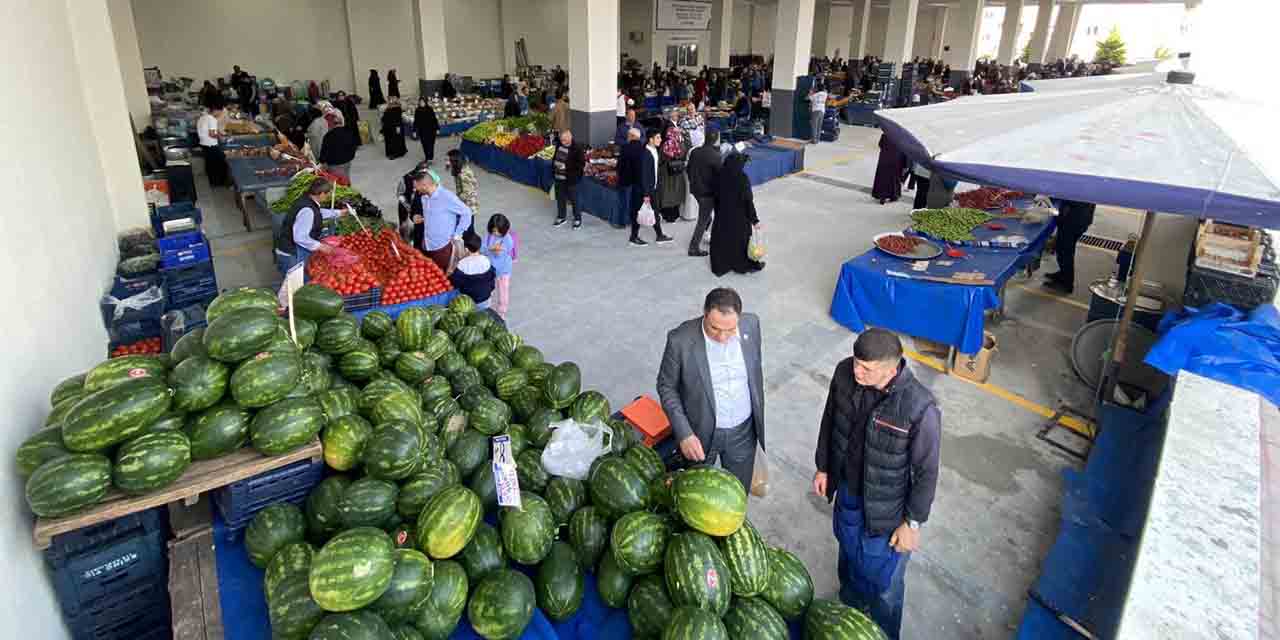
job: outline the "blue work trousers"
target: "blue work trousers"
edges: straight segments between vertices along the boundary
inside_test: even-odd
[[[840,582],[840,599],[847,605],[865,612],[881,627],[890,640],[897,640],[900,634],[905,590],[905,571],[910,555],[895,551],[889,543],[892,532],[877,536],[869,535],[866,529],[861,496],[851,494],[843,482],[837,489],[833,519],[833,530],[839,546],[838,574]]]

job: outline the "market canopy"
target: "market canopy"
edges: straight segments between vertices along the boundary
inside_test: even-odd
[[[967,181],[1075,200],[1218,219],[1245,225],[1280,229],[1280,126],[1274,125],[1274,106],[1249,101],[1208,86],[1168,83],[1164,73],[1154,73],[1030,82],[1033,92],[966,97],[941,104],[905,109],[879,110],[875,114],[883,131],[910,157]]]

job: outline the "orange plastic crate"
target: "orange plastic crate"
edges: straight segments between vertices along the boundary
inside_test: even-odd
[[[651,447],[669,437],[671,432],[670,421],[658,401],[647,395],[643,395],[620,410],[623,415],[643,436],[645,445]]]

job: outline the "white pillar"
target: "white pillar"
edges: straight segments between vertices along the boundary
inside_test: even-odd
[[[997,63],[1001,65],[1011,65],[1019,53],[1016,49],[1017,39],[1019,34],[1022,11],[1022,0],[1013,0],[1006,3],[1000,41],[997,58]]]
[[[445,24],[444,0],[416,0],[418,7],[419,28],[421,35],[421,68],[423,72],[423,78],[431,82],[442,81],[449,68],[447,53],[447,38]],[[613,33],[617,34],[615,25]]]
[[[950,14],[949,6],[936,7],[935,25],[930,57],[936,60],[942,57],[946,32]]]
[[[1028,64],[1041,65],[1045,60],[1045,54],[1048,47],[1051,21],[1054,5],[1054,0],[1039,0],[1036,23],[1029,44],[1030,59],[1024,62]]]
[[[826,26],[826,54],[835,58],[837,50],[841,58],[848,59],[852,56],[850,45],[854,23],[854,7],[847,5],[830,5],[829,21]],[[815,30],[823,28],[821,24],[815,23]]]
[[[1063,3],[1059,5],[1058,15],[1052,32],[1044,62],[1054,62],[1060,59],[1064,59],[1069,56],[1074,34],[1077,29],[1082,6],[1080,3]]]
[[[868,28],[871,12],[871,0],[854,0],[854,21],[850,44],[851,58],[858,59],[865,57],[868,53]]]
[[[807,75],[813,22],[815,10],[815,0],[778,0],[774,38],[774,64],[770,126],[774,136],[792,137],[794,111],[797,107],[796,77]]]
[[[823,3],[815,3],[814,16],[811,26],[811,43],[810,54],[814,57],[821,57],[827,54],[827,26],[830,21],[830,5]]]
[[[576,141],[593,146],[607,144],[613,137],[616,127],[616,94],[620,47],[617,36],[619,15],[619,0],[568,0],[568,32],[577,35],[569,40],[569,90],[571,110],[571,127]]]
[[[129,114],[137,130],[141,131],[151,124],[150,114],[151,110],[142,63],[139,44],[130,0],[108,0],[108,8],[122,75]]]
[[[106,185],[106,200],[114,215],[117,229],[149,225],[149,217],[135,143],[129,123],[129,112],[115,39],[109,27],[111,21],[106,0],[94,0],[68,5],[68,18],[85,104],[94,134],[89,146],[98,155]]]
[[[985,0],[962,0],[950,13],[944,36],[945,46],[950,48],[943,55],[944,63],[952,68],[952,78],[947,79],[953,86],[957,86],[971,75],[976,58],[977,45],[981,28]]]
[[[912,50],[919,0],[890,0],[883,61],[895,64],[895,72],[900,71],[902,63],[911,61],[913,54]]]
[[[735,0],[713,0],[709,59],[704,63],[711,67],[728,67],[730,59]]]

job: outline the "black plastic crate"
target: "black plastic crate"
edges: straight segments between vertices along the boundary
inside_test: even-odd
[[[301,493],[303,498],[321,480],[324,467],[323,461],[302,460],[296,463],[277,469],[223,487],[213,492],[213,500],[224,520],[234,530],[236,524],[243,526],[260,510],[270,504],[294,497]]]
[[[167,513],[163,508],[153,508],[55,536],[44,553],[47,562],[55,568],[63,566],[68,558],[98,549],[128,537],[134,537],[155,531],[168,532]]]
[[[115,276],[112,289],[110,295],[119,299],[123,299],[143,292],[153,286],[158,286],[162,283],[159,272],[154,272],[135,277]]]
[[[73,640],[159,640],[172,638],[171,606],[166,584],[157,584],[144,591],[138,591],[127,594],[128,600],[123,600],[113,605],[109,605],[91,614],[64,617]]]
[[[1220,302],[1249,311],[1261,305],[1271,303],[1275,298],[1279,279],[1271,269],[1262,269],[1257,277],[1249,278],[1196,267],[1188,269],[1183,300],[1184,306],[1201,307],[1214,302]]]
[[[202,303],[186,306],[180,309],[174,309],[167,312],[160,321],[163,341],[163,349],[165,353],[169,353],[180,338],[195,329],[207,326],[205,312],[207,305]]]
[[[141,535],[124,538],[95,550],[66,558],[61,566],[52,567],[52,581],[64,613],[68,616],[77,616],[101,606],[104,599],[112,599],[113,594],[155,583],[167,589],[167,531],[152,531]]]

